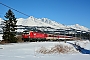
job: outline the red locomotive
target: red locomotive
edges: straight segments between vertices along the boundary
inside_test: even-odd
[[[36,32],[32,31],[28,32],[29,31],[24,31],[22,35],[22,39],[25,41],[45,41],[47,36],[47,34],[40,32]]]
[[[65,40],[66,39],[71,40],[73,38],[70,36],[58,35],[51,34],[47,34],[42,32],[33,31],[27,32],[29,31],[24,31],[22,35],[22,39],[25,41],[29,41],[33,42],[38,41],[52,41],[50,40],[55,41],[59,40],[57,41],[61,40]]]

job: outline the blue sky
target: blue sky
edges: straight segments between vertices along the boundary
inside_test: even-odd
[[[90,22],[89,24],[90,16],[90,0],[0,0],[0,2],[1,2],[15,9],[28,15],[33,16],[37,18],[47,18],[62,24],[68,25],[79,24],[84,26],[90,28]],[[8,8],[1,5],[0,6],[0,17],[3,18],[4,18],[5,13],[7,12]],[[15,11],[13,11],[16,16],[16,18],[28,18],[28,17],[21,14]]]

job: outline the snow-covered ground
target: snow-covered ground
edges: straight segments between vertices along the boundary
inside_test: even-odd
[[[75,48],[71,45],[67,43],[61,42],[27,42],[23,43],[13,43],[4,45],[0,45],[0,60],[90,60],[90,55],[86,54],[79,53],[78,51],[76,52],[70,53],[66,53],[62,54],[64,53],[59,53],[47,54],[37,53],[36,51],[40,49],[42,47],[50,48],[56,46],[54,45],[58,45],[61,44],[66,45],[74,48],[71,49],[73,49]],[[90,42],[86,41],[80,41],[76,43],[83,47],[89,50],[90,50]],[[75,41],[70,42],[72,41],[70,41],[68,42],[74,43]]]

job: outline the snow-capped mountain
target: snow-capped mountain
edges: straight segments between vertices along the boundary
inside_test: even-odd
[[[75,29],[80,30],[88,31],[89,29],[86,27],[82,26],[78,24],[74,24],[76,25],[67,25],[70,27]]]
[[[0,20],[0,25],[2,23],[3,19],[1,17]]]
[[[1,17],[0,20],[0,33],[2,30],[2,24],[1,26],[2,22],[3,21],[4,21]]]
[[[54,28],[65,28],[65,26],[63,26],[63,25],[49,19],[45,18],[39,19],[41,18],[35,18],[32,16],[28,17],[30,18],[25,19],[21,18],[17,19],[18,20],[17,25],[30,26],[48,26]]]
[[[51,27],[56,29],[60,29],[73,28],[79,30],[88,31],[89,29],[83,26],[78,25],[80,24],[70,25],[64,25],[51,20],[47,18],[36,18],[32,16],[30,16],[30,17],[26,19],[22,18],[17,19],[17,25],[28,26],[44,26]],[[1,17],[0,20],[0,25],[2,23],[3,19]]]

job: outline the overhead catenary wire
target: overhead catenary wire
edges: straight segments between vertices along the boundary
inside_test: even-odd
[[[26,14],[15,9],[2,3],[0,1],[1,6],[2,5],[15,11],[28,17],[30,17],[30,16]]]

